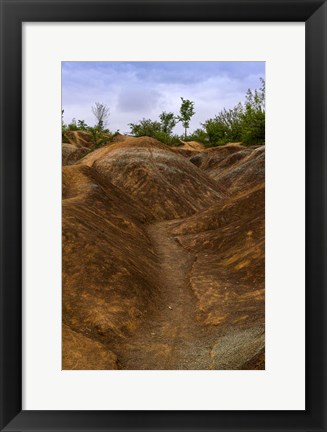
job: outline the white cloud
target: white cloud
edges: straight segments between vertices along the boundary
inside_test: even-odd
[[[198,64],[192,76],[192,64],[186,69],[185,82],[181,71],[177,66],[175,77],[171,66],[168,74],[163,64],[162,77],[157,65],[147,73],[147,68],[142,64],[141,74],[136,64],[112,64],[108,63],[104,66],[91,63],[82,64],[66,63],[63,69],[63,98],[64,118],[67,123],[74,117],[78,119],[83,119],[90,125],[96,123],[90,108],[97,101],[105,103],[110,107],[109,129],[114,130],[118,129],[123,133],[129,131],[128,124],[137,122],[144,117],[156,120],[162,111],[171,111],[177,114],[179,110],[181,96],[195,102],[195,114],[191,122],[191,131],[197,128],[207,119],[213,117],[223,108],[231,108],[239,102],[243,102],[248,88],[256,88],[260,86],[259,78],[263,75],[262,71],[255,73],[252,64],[250,69],[251,73],[245,74],[246,63],[240,64],[242,76],[235,75],[235,65],[233,65],[233,73],[215,73],[211,71],[201,74],[198,70]],[[182,125],[177,125],[174,131],[182,134]]]

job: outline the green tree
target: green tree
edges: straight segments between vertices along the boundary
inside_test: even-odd
[[[190,134],[189,133],[187,140],[190,141],[198,141],[204,144],[206,144],[209,142],[209,138],[208,135],[204,129],[199,128],[195,130]]]
[[[242,125],[241,140],[245,145],[262,144],[265,142],[265,82],[261,77],[261,86],[259,90],[252,91],[249,89],[246,95],[246,98],[244,112],[242,118]]]
[[[159,117],[161,121],[161,129],[164,133],[171,134],[174,127],[175,127],[176,123],[176,118],[174,114],[170,112],[168,113],[166,113],[165,111],[161,113]]]
[[[74,131],[78,130],[77,123],[76,124],[76,120],[74,117],[71,122],[71,123],[68,124],[67,129],[70,131]]]
[[[243,107],[241,103],[240,103],[232,109],[226,110],[225,108],[212,119],[208,119],[203,125],[208,136],[211,145],[220,145],[224,144],[228,142],[236,142],[241,141],[241,137],[243,124]]]
[[[132,135],[139,137],[142,136],[147,136],[152,137],[168,145],[180,144],[179,138],[169,133],[164,130],[169,130],[172,124],[170,121],[167,125],[162,123],[163,122],[153,121],[150,119],[143,119],[138,123],[131,123],[129,124],[131,131]]]
[[[147,119],[143,118],[139,123],[131,123],[129,124],[131,131],[132,134],[137,137],[143,136],[147,136],[154,137],[159,132],[161,132],[161,124],[157,121],[152,121],[151,119]]]
[[[178,120],[181,121],[185,131],[185,140],[187,137],[187,130],[189,127],[190,121],[192,117],[195,113],[194,108],[194,102],[191,101],[182,97],[181,98],[182,102],[181,104],[180,111],[180,115],[178,116]]]
[[[87,131],[86,130],[88,129],[88,125],[86,124],[84,120],[78,120],[77,122],[77,126],[79,130]]]
[[[261,77],[261,87],[257,90],[248,90],[246,95],[244,104],[240,103],[233,108],[228,110],[224,109],[218,113],[215,117],[206,121],[202,125],[208,138],[207,144],[210,146],[222,145],[231,142],[241,142],[246,145],[264,144],[265,140],[265,82]]]

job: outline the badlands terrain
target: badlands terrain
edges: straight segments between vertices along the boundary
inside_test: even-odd
[[[264,206],[265,198],[264,174],[265,146],[244,147],[238,143],[207,149],[197,142],[189,142],[177,147],[169,147],[152,138],[119,136],[111,143],[91,152],[86,133],[72,132],[68,143],[63,144],[63,199],[62,203],[63,265],[63,369],[265,369],[264,303]]]

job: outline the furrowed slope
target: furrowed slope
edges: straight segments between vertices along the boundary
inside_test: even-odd
[[[77,147],[76,145],[72,144],[65,143],[63,144],[62,145],[62,165],[70,165],[75,163],[82,158],[87,154],[88,154],[89,150],[87,147]]]
[[[195,255],[196,259],[193,265],[190,278],[192,288],[198,300],[199,318],[209,324],[217,324],[225,322],[229,324],[239,323],[241,327],[251,322],[257,322],[263,320],[264,279],[264,189],[263,185],[235,199],[230,199],[220,208],[215,206],[197,215],[198,221],[193,217],[171,225],[171,233],[187,251]]]
[[[242,191],[244,187],[249,188],[253,187],[259,182],[264,180],[265,172],[265,146],[258,146],[246,147],[236,144],[232,144],[207,150],[190,158],[190,161],[203,170],[212,178],[216,181],[231,194],[235,194],[238,190]]]
[[[257,369],[264,368],[264,210],[265,194],[261,163],[264,147],[259,150],[254,149],[245,159],[241,158],[239,163],[235,162],[221,177],[229,180],[234,193],[222,204],[215,205],[186,219],[169,223],[169,232],[183,248],[195,258],[189,275],[191,288],[197,300],[197,319],[206,325],[219,327],[221,333],[217,338],[217,343],[212,350],[212,354],[220,368],[230,367],[233,362],[232,357],[238,356],[239,361],[244,360],[244,366],[254,364]],[[225,351],[232,353],[231,358],[222,365],[221,359]],[[255,348],[256,361],[250,361],[249,354]],[[238,335],[242,332],[242,344]]]
[[[201,151],[190,158],[179,155],[176,151],[151,138],[136,138],[121,136],[116,142],[89,153],[73,165],[63,166],[63,368],[72,369],[264,369],[264,148],[246,148],[239,145],[232,145]]]
[[[196,153],[191,154],[190,161],[197,166],[205,171],[216,168],[227,158],[231,155],[247,148],[239,144],[225,144],[227,145],[212,148],[208,148],[203,150]]]
[[[82,159],[79,163],[91,166],[101,178],[108,180],[123,190],[133,198],[151,214],[154,220],[165,220],[188,216],[225,197],[225,191],[205,173],[200,170],[187,159],[177,154],[173,150],[154,139],[146,137],[136,138],[129,137],[119,143],[100,149]]]
[[[80,164],[63,167],[63,194],[62,217],[63,252],[63,323],[73,331],[87,338],[95,342],[103,344],[108,348],[112,339],[118,339],[134,331],[146,310],[154,305],[156,300],[156,258],[148,235],[144,227],[149,217],[144,211],[118,188],[99,177],[92,168]],[[70,344],[71,337],[65,347],[71,346],[71,357],[79,356],[77,352],[76,336]],[[99,365],[91,364],[87,367],[95,370]],[[81,355],[85,344],[81,345]],[[76,363],[80,369],[82,364]]]

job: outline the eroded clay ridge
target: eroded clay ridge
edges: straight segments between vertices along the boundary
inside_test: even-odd
[[[264,146],[246,147],[236,144],[206,149],[199,143],[192,142],[173,148],[147,137],[136,138],[121,136],[114,142],[90,153],[87,144],[87,137],[74,132],[69,143],[63,145],[63,198],[62,227],[63,243],[63,369],[264,369],[264,361]]]

